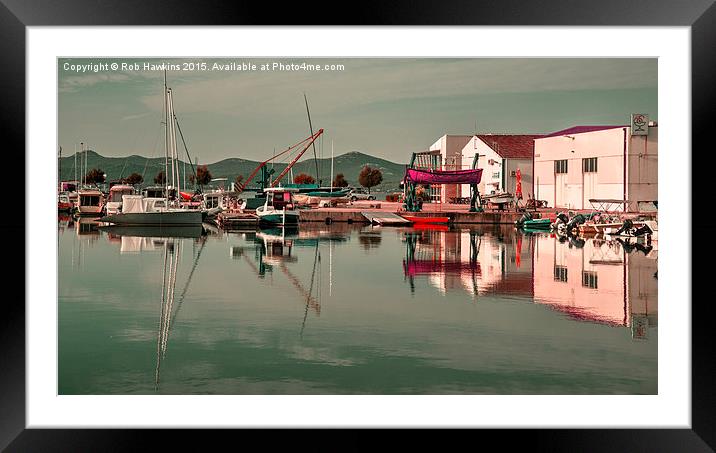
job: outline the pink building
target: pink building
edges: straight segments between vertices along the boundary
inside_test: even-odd
[[[658,282],[656,278],[658,252],[654,249],[646,255],[638,251],[627,253],[618,242],[590,239],[580,248],[561,243],[546,235],[537,236],[535,247],[534,284],[534,301],[565,313],[576,320],[604,323],[619,326],[632,327],[634,338],[644,338],[647,334],[647,327],[657,325],[658,303]]]
[[[589,199],[614,200],[626,202],[628,210],[636,211],[639,201],[658,201],[658,127],[653,121],[648,129],[648,135],[632,135],[630,126],[576,126],[535,139],[534,158],[535,198],[548,201],[548,206],[573,209],[590,209],[594,207]]]

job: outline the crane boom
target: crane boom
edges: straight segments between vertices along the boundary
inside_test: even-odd
[[[308,141],[303,148],[291,162],[278,176],[271,184],[271,187],[274,187],[288,172],[292,167],[305,152],[325,130],[321,129],[320,130],[304,141],[304,142]]]
[[[289,147],[285,150],[260,163],[240,186],[238,192],[242,192],[247,187],[249,183],[256,175],[260,170],[270,162],[281,156],[294,150],[300,145],[305,144],[302,150],[275,180],[271,185],[272,187],[279,182],[296,162],[323,132],[321,128],[318,132],[303,140]]]

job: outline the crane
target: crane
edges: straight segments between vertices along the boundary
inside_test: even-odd
[[[271,182],[270,187],[276,186],[292,167],[324,131],[325,130],[321,129],[309,137],[289,147],[285,150],[262,162],[254,170],[239,188],[238,192],[242,192],[261,169],[265,167],[270,162],[283,155],[300,148],[301,149],[296,156],[278,176]]]

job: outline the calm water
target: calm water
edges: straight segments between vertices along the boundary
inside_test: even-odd
[[[59,394],[440,394],[657,394],[657,251],[601,241],[563,242],[547,234],[519,234],[509,227],[490,226],[443,231],[346,225],[311,225],[281,236],[281,231],[233,232],[183,230],[168,234],[155,231],[105,231],[92,224],[59,219]]]

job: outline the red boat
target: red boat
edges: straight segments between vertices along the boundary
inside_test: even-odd
[[[400,216],[416,224],[447,224],[449,221],[449,217],[438,217],[420,216],[416,216],[402,215]]]
[[[74,205],[70,200],[68,194],[64,193],[60,193],[59,195],[58,193],[58,212],[68,212],[72,210],[74,206]]]

